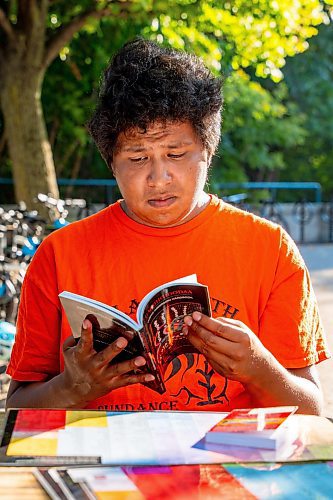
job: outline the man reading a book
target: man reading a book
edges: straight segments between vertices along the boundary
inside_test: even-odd
[[[204,190],[212,159],[220,138],[221,84],[196,56],[164,48],[155,43],[139,39],[125,45],[112,60],[105,72],[98,105],[89,125],[90,132],[118,183],[123,199],[94,215],[53,233],[43,241],[28,269],[22,292],[15,344],[8,370],[12,378],[7,401],[8,407],[95,408],[105,410],[201,410],[228,411],[234,408],[281,405],[298,405],[300,412],[317,414],[321,412],[322,395],[315,365],[329,357],[315,298],[306,267],[294,243],[280,226],[233,207]],[[131,343],[130,338],[121,336],[100,352],[93,350],[91,321],[83,321],[80,341],[76,344],[57,294],[65,290],[85,296],[113,306],[134,318],[138,303],[151,290],[161,284],[193,273],[209,288],[212,317],[196,312],[185,316],[183,331],[193,345],[195,352],[182,354],[171,362],[165,375],[166,390],[162,395],[149,386],[155,377],[145,369],[146,359],[140,355],[121,362],[114,361],[117,355]]]

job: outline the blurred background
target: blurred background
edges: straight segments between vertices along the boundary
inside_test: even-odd
[[[214,161],[207,189],[223,197],[232,203],[282,224],[298,243],[311,271],[327,328],[332,329],[333,270],[333,0],[79,0],[0,0],[0,318],[14,325],[21,284],[28,263],[51,222],[51,230],[61,227],[67,217],[71,220],[91,213],[120,197],[118,189],[85,128],[96,102],[100,76],[113,54],[128,40],[141,35],[163,45],[192,52],[202,57],[213,72],[224,80],[224,106],[221,143]],[[323,364],[327,400],[333,380],[333,364]],[[6,357],[14,332],[3,332],[5,354],[1,354],[1,330],[0,335],[0,357]],[[333,400],[329,411],[333,414]]]
[[[178,49],[185,49],[202,57],[213,72],[224,79],[224,114],[221,143],[211,176],[209,189],[224,194],[239,193],[239,187],[225,188],[223,182],[315,182],[321,184],[321,200],[329,202],[333,194],[332,144],[333,136],[333,57],[332,0],[201,0],[83,0],[79,1],[63,0],[0,0],[0,150],[1,204],[24,200],[31,209],[38,192],[59,195],[56,179],[82,180],[112,178],[87,133],[85,125],[95,104],[100,75],[113,53],[125,42],[139,35]],[[101,203],[105,201],[105,184],[97,187],[65,185],[60,182],[60,196],[74,196]],[[280,201],[290,202],[302,200],[315,201],[319,186],[310,189],[280,189],[277,194]],[[251,188],[250,202],[269,197],[266,190]],[[117,197],[110,184],[108,195],[111,200]]]

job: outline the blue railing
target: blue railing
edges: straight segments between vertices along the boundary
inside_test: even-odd
[[[226,183],[212,183],[212,187],[216,190],[226,190],[230,189],[245,190],[256,190],[265,189],[270,191],[273,199],[277,198],[276,197],[276,192],[279,190],[313,190],[315,197],[315,202],[321,203],[322,199],[322,188],[320,183],[316,182],[230,182]]]
[[[114,179],[76,179],[58,178],[57,180],[58,186],[64,186],[87,187],[100,187],[104,188],[105,195],[104,196],[104,203],[109,204],[115,201],[113,191],[117,184]],[[0,184],[9,185],[13,185],[13,180],[10,178],[0,178]]]
[[[57,181],[59,186],[74,186],[103,187],[105,191],[105,197],[104,201],[106,206],[115,201],[115,197],[113,193],[114,189],[117,185],[115,179],[69,179],[59,178]]]
[[[314,190],[315,202],[322,202],[322,188],[320,183],[314,182],[228,182],[226,183],[212,183],[212,188],[216,191],[232,189],[243,190],[256,190],[265,189],[270,191],[273,199],[277,198],[275,193],[279,190]],[[114,200],[113,191],[117,184],[114,179],[70,179],[60,178],[57,180],[59,186],[102,187],[105,189],[105,203],[109,204]],[[9,178],[0,178],[0,185],[5,184],[9,185],[13,184],[13,180]]]

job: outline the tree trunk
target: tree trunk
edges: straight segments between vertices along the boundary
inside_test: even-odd
[[[59,196],[52,153],[46,130],[41,103],[41,90],[43,79],[47,66],[45,62],[45,35],[48,6],[48,0],[25,0],[16,3],[17,23],[13,26],[5,15],[5,11],[1,9],[1,26],[7,36],[1,39],[0,50],[0,102],[4,120],[5,132],[9,155],[11,161],[15,191],[16,201],[24,201],[29,208],[37,208],[33,201],[39,192],[48,193],[55,197]]]
[[[25,202],[30,209],[34,207],[34,199],[39,192],[48,193],[55,197],[59,196],[52,153],[48,138],[41,104],[40,91],[42,75],[30,67],[27,73],[21,66],[17,72],[14,68],[7,68],[6,74],[1,91],[1,104],[6,130],[6,136],[12,167],[15,189],[16,200]]]
[[[30,209],[34,207],[33,201],[38,192],[49,193],[54,197],[59,197],[51,146],[47,136],[41,102],[41,91],[44,74],[47,68],[58,54],[62,47],[69,43],[73,36],[86,22],[90,18],[98,19],[111,13],[107,1],[104,8],[98,8],[95,2],[84,11],[73,17],[68,23],[63,25],[48,39],[47,34],[47,18],[50,0],[20,0],[16,2],[1,2],[0,9],[0,104],[4,119],[7,144],[12,167],[17,201],[23,200]],[[15,13],[16,21],[13,25],[9,12]]]

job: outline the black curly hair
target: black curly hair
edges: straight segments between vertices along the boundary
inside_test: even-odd
[[[220,138],[222,97],[221,88],[221,80],[213,76],[198,57],[185,52],[165,48],[153,42],[140,38],[123,45],[121,50],[114,56],[104,73],[97,107],[88,125],[88,129],[106,163],[110,168],[119,134],[133,128],[138,128],[145,132],[151,123],[158,122],[165,123],[169,121],[190,122],[210,156],[214,154]]]

